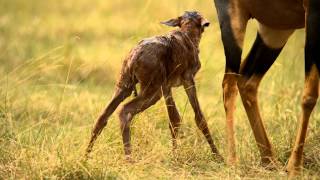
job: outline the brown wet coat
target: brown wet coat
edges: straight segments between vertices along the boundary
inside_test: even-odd
[[[129,58],[125,60],[121,74],[121,79],[118,83],[118,86],[132,86],[132,83],[148,84],[152,82],[155,86],[164,85],[170,87],[174,87],[181,86],[186,76],[190,75],[192,78],[201,67],[198,55],[198,43],[191,40],[190,35],[187,33],[180,30],[175,30],[164,36],[158,36],[142,40],[130,53]],[[134,78],[134,81],[127,79],[127,77]],[[200,37],[201,32],[195,32]]]
[[[181,119],[172,96],[171,88],[183,85],[191,105],[195,114],[195,120],[198,127],[201,130],[210,146],[213,153],[218,159],[223,160],[215,146],[199,104],[196,92],[194,77],[200,68],[199,51],[198,46],[205,27],[210,23],[197,12],[187,12],[182,16],[162,23],[171,26],[179,26],[180,28],[165,35],[148,38],[140,41],[136,47],[132,49],[124,61],[114,96],[98,120],[93,130],[91,139],[87,149],[88,154],[91,150],[94,142],[103,129],[107,125],[107,120],[121,102],[130,95],[135,88],[136,83],[140,84],[140,90],[136,97],[125,104],[120,110],[119,115],[125,154],[129,157],[131,153],[130,134],[130,124],[134,115],[143,111],[153,105],[163,96],[164,96],[167,109],[170,121],[169,126],[172,135],[173,147],[176,148],[176,139],[181,121]]]

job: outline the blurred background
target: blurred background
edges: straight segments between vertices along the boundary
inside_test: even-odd
[[[121,67],[122,61],[131,48],[144,38],[165,33],[173,29],[162,25],[158,22],[179,16],[186,10],[198,10],[211,22],[211,26],[204,32],[200,47],[200,55],[202,67],[196,78],[200,102],[217,145],[224,156],[226,156],[225,117],[222,100],[222,90],[221,85],[224,72],[225,60],[216,13],[212,0],[164,0],[160,1],[142,0],[116,0],[110,1],[64,0],[0,0],[0,175],[0,179],[81,178],[125,178],[138,179],[152,176],[160,178],[215,178],[258,177],[262,178],[285,177],[285,173],[266,171],[259,166],[259,154],[246,116],[239,97],[237,103],[236,122],[237,150],[240,164],[237,170],[214,162],[207,144],[195,125],[191,108],[187,102],[187,98],[182,88],[177,88],[174,93],[183,121],[182,129],[184,138],[180,139],[178,155],[171,154],[171,137],[168,127],[168,119],[163,100],[142,114],[136,117],[132,126],[132,141],[135,158],[139,160],[134,166],[124,162],[117,112],[114,114],[95,145],[91,158],[87,163],[81,160],[94,122],[112,96],[114,86]],[[304,30],[297,30],[289,40],[281,55],[264,78],[259,91],[261,111],[268,133],[280,162],[284,165],[290,153],[301,109],[300,105],[304,79]],[[319,175],[320,161],[320,139],[319,135],[320,113],[318,104],[311,118],[305,151],[306,155],[305,177],[315,177]],[[248,24],[243,57],[247,54],[256,35],[256,22],[252,19]]]

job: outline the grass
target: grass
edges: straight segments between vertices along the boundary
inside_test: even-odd
[[[186,0],[182,2],[175,0],[152,1],[132,0],[99,1],[73,0],[64,1],[60,0],[33,1],[15,0],[8,1],[0,0],[0,165],[0,179],[264,179],[286,179],[286,174],[282,171],[267,171],[259,165],[259,154],[245,113],[239,97],[237,102],[236,123],[237,151],[240,164],[235,168],[216,163],[211,156],[209,148],[194,122],[192,111],[185,94],[181,88],[174,90],[174,96],[183,119],[182,130],[185,137],[179,140],[178,154],[171,154],[171,139],[165,107],[163,100],[135,118],[132,127],[132,137],[134,164],[128,164],[124,159],[118,119],[115,112],[96,143],[91,157],[87,162],[83,161],[83,155],[90,136],[90,132],[94,122],[112,95],[115,82],[120,69],[122,60],[130,49],[142,38],[167,32],[170,28],[159,25],[160,21],[177,16],[185,10],[195,9],[201,11],[211,22],[211,26],[204,34],[200,45],[202,68],[196,77],[200,102],[217,145],[226,158],[225,117],[223,108],[221,84],[225,65],[225,61],[216,14],[212,1]],[[287,46],[262,82],[259,92],[261,111],[270,139],[273,145],[278,159],[285,167],[291,150],[301,110],[300,105],[304,78],[303,61],[304,31],[298,30],[290,39]],[[305,152],[306,159],[303,173],[300,177],[306,179],[315,179],[319,178],[320,160],[320,140],[319,136],[320,114],[319,103],[311,117]],[[250,21],[243,52],[247,53],[255,37],[256,29],[256,22]]]

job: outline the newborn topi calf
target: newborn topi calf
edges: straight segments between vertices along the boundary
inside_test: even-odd
[[[176,148],[176,139],[181,121],[179,114],[172,96],[171,88],[183,85],[187,95],[195,114],[195,120],[198,127],[202,132],[210,146],[213,154],[220,160],[223,160],[217,149],[211,136],[205,119],[200,107],[196,92],[196,88],[194,78],[201,65],[199,59],[199,44],[204,28],[209,26],[209,22],[197,12],[186,12],[177,18],[166,21],[161,23],[166,25],[179,28],[170,32],[165,35],[148,38],[140,41],[138,45],[130,51],[129,55],[124,60],[119,79],[116,85],[115,92],[113,98],[97,121],[93,130],[91,139],[87,149],[87,155],[91,150],[95,140],[107,123],[108,119],[120,103],[135,91],[135,85],[140,82],[140,90],[135,98],[124,104],[119,113],[125,156],[130,159],[131,150],[130,139],[130,124],[133,117],[156,103],[163,95],[165,99],[166,106],[170,121],[169,126],[172,136],[173,148]]]

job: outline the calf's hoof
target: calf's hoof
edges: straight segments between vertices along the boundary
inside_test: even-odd
[[[213,157],[216,162],[221,163],[225,163],[225,161],[223,157],[218,153],[213,153]]]
[[[131,164],[135,163],[135,162],[131,155],[125,155],[125,161],[128,163],[133,163]]]

